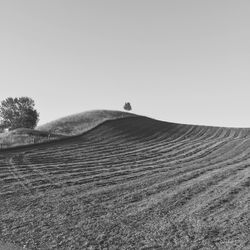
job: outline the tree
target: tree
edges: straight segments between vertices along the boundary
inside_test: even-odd
[[[28,97],[24,97],[16,98],[9,97],[7,98],[1,102],[0,107],[0,123],[3,128],[7,128],[11,130],[18,128],[32,128],[36,127],[37,124],[39,119],[39,114],[34,108],[35,105],[34,100]]]
[[[124,110],[125,110],[129,111],[133,109],[132,108],[129,102],[125,102],[124,107],[123,106]]]

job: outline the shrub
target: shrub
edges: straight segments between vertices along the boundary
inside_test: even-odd
[[[123,106],[124,110],[130,111],[131,110],[132,110],[131,104],[129,102],[125,102],[124,107]]]

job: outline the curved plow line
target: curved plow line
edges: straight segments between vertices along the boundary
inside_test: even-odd
[[[194,149],[187,152],[182,150],[175,154],[169,155],[164,156],[164,157],[166,160],[165,162],[168,164],[178,163],[182,163],[186,161],[189,161],[196,160],[198,157],[199,161],[202,157],[206,156],[212,152],[216,149],[222,146],[225,142],[219,142],[215,143],[211,143],[201,148],[199,147],[195,147]]]
[[[141,145],[142,149],[141,150],[139,146],[138,148],[138,144],[136,149],[133,148],[131,152],[137,152],[144,151],[146,149],[151,149],[156,148],[156,149],[160,146],[158,145],[150,146],[145,148],[145,145]],[[186,140],[191,144],[192,142],[192,144],[196,142],[201,143],[201,141],[199,140],[194,141]],[[108,153],[113,150],[111,149],[113,148],[109,148],[107,151],[107,152],[104,150],[103,149],[103,153]],[[124,152],[124,148],[126,148],[127,151],[128,150],[128,147],[126,146],[124,146],[121,152],[122,152],[121,155],[124,155],[123,150]],[[87,152],[89,153],[87,154],[91,153],[91,155],[95,154],[95,151],[92,150]],[[180,142],[181,145],[176,146],[175,144],[174,148],[175,148],[184,144],[184,141]],[[167,144],[163,144],[162,147],[165,148],[166,148]],[[79,152],[79,156],[81,156],[80,152],[81,153],[85,153],[81,151]],[[62,152],[60,152],[60,154],[58,156],[62,155],[63,156]],[[96,151],[97,154],[100,151]],[[63,157],[60,157],[61,161]],[[126,151],[126,155],[127,154],[129,153]],[[58,152],[55,152],[55,155],[57,155],[56,153]],[[229,138],[226,139],[229,140]],[[66,150],[69,151],[71,150]],[[205,142],[204,140],[203,142]],[[74,152],[75,154],[75,151]],[[46,153],[45,154],[46,156]]]
[[[40,170],[41,168],[28,167],[31,169],[31,170],[39,174],[39,176],[43,179],[47,180],[48,182],[48,184],[44,185],[45,184],[38,186],[40,185],[36,186],[34,184],[34,188],[37,189],[39,189],[41,187],[47,187],[48,189],[58,186],[60,186],[60,188],[64,188],[58,183],[56,182],[61,180],[59,179],[54,176],[53,175],[52,177],[53,173],[46,172],[46,174]],[[29,166],[29,164],[30,164],[28,159],[27,158],[23,161],[28,164],[26,165]],[[57,166],[53,166],[53,168],[55,167]]]
[[[164,209],[168,211],[164,211],[164,215],[165,217],[167,213],[171,213],[174,210],[184,206],[196,197],[202,193],[204,193],[207,189],[208,188],[215,185],[219,182],[224,180],[225,179],[230,178],[230,176],[237,174],[238,171],[241,170],[241,167],[237,168],[234,168],[229,171],[225,171],[221,173],[218,176],[217,174],[207,177],[209,178],[204,179],[200,182],[196,183],[190,182],[191,186],[182,187],[176,191],[175,191],[169,195],[165,196],[164,194],[165,192],[157,194],[158,197],[159,195],[159,199],[155,199],[156,197],[154,196],[150,203],[155,207],[155,211],[156,211],[156,207],[160,206],[166,208]]]
[[[28,168],[32,171],[36,173],[43,179],[47,181],[49,182],[47,183],[53,184],[54,182],[54,180],[53,179],[49,177],[50,173],[49,175],[47,171],[46,174],[40,170],[42,168],[37,168],[33,166],[35,165],[31,164],[30,165],[29,159],[28,161],[27,157],[24,157],[23,159],[23,163],[25,163]],[[32,165],[32,167],[28,166],[31,165]]]
[[[94,177],[95,176],[102,175],[103,173],[103,171],[110,173],[112,173],[120,171],[120,173],[127,172],[127,167],[125,166],[118,169],[113,167],[111,171],[107,170],[109,169],[108,165],[106,169],[100,168],[100,166],[99,166],[91,168],[87,167],[84,170],[84,176],[85,175]],[[151,169],[155,170],[163,168],[161,167],[163,166],[157,167],[156,167],[151,164],[150,165],[152,166],[148,167],[144,166],[146,165],[139,167],[134,167],[132,173],[134,172],[135,173]],[[70,173],[75,172],[67,177],[68,178],[79,175],[79,174],[83,173],[81,170],[83,170],[83,165],[82,167],[72,168],[71,169]],[[58,172],[64,176],[61,177],[66,177],[70,170],[66,169]],[[138,165],[138,161],[135,160],[131,162],[131,164],[136,163],[136,165]],[[54,174],[60,174],[56,171],[54,171]],[[148,162],[148,159],[147,159],[143,162],[146,163]],[[120,165],[123,163],[119,162],[118,161],[118,165]],[[69,164],[65,164],[65,167],[69,166],[67,165]],[[125,170],[126,171],[121,171],[121,170]],[[113,163],[112,161],[112,165],[114,165]],[[149,160],[152,159],[151,157]],[[140,163],[142,163],[141,160]],[[102,166],[105,167],[105,165]],[[52,169],[54,168],[52,167],[51,167]],[[134,170],[138,169],[137,170],[137,171]],[[86,173],[87,171],[88,173],[88,174]],[[155,163],[155,158],[154,161]]]
[[[212,169],[208,170],[211,171],[213,169],[217,168],[218,166],[217,167],[218,162],[216,162],[215,164],[214,162]],[[226,160],[221,160],[223,161],[219,163],[221,164],[226,164],[224,163],[231,160],[226,159],[228,160],[224,161]],[[240,160],[238,161],[242,160],[241,156],[237,155],[239,157],[236,157]],[[206,167],[207,165],[210,169],[211,168],[211,164],[207,164]],[[200,168],[202,166],[197,166],[196,169]],[[169,171],[166,169],[166,170],[164,169],[165,172]],[[159,174],[156,172],[158,172],[160,171],[156,171],[155,170],[156,174]],[[243,157],[246,159],[249,157],[247,156],[248,157]],[[163,168],[162,170],[159,172],[163,172]],[[187,171],[190,171],[190,169],[187,169]],[[177,175],[179,174],[178,172]],[[202,168],[204,168],[203,166]]]
[[[38,189],[38,190],[42,188],[43,190],[44,191],[50,189],[56,188],[60,188],[62,190],[70,187],[69,186],[66,182],[59,182],[63,180],[62,179],[57,177],[53,176],[53,173],[46,172],[46,174],[39,170],[40,169],[34,169],[36,168],[29,167],[31,170],[36,172],[43,178],[49,182],[48,184],[37,185],[36,187],[34,184],[32,189]],[[26,162],[28,166],[29,164],[29,162],[27,158],[23,161]],[[70,172],[70,168],[68,171]],[[71,199],[75,199],[74,197]],[[50,176],[52,177],[49,177]]]
[[[39,188],[44,187],[43,191],[50,189],[53,187],[67,188],[67,184],[64,185],[59,183],[55,183],[55,181],[50,178],[49,179],[47,175],[46,177],[46,181],[50,180],[50,182],[49,183],[45,185],[45,184],[39,186],[35,186],[34,184],[38,182],[40,181],[38,179],[34,180],[34,183],[32,186],[32,182],[27,183],[24,178],[22,178],[18,172],[18,170],[15,163],[14,164],[13,158],[9,158],[8,165],[9,171],[11,175],[12,175],[19,185],[20,185],[27,191],[32,195],[34,195],[32,191],[38,191]],[[16,193],[15,191],[9,191],[5,190],[7,191],[5,192],[0,193],[0,195],[6,196],[12,195]],[[32,171],[39,173],[42,178],[45,176],[44,174],[39,171],[34,171],[31,166],[30,168],[27,163],[27,167]],[[14,186],[16,184],[12,182],[11,184]]]
[[[212,157],[216,151],[214,150],[220,150],[220,145],[218,145],[214,148],[211,149],[213,150],[206,152],[199,156],[199,158],[195,159],[197,158],[192,159],[192,158],[187,161],[186,160],[185,158],[183,162],[180,158],[178,164],[182,163],[183,164],[189,164],[191,161],[192,160],[196,161],[197,159],[197,163],[201,163],[205,161],[206,163],[207,159],[205,158],[204,160],[203,158],[208,155],[210,154],[210,159],[214,159]],[[235,152],[235,149],[241,146],[241,144],[245,143],[245,141],[242,141],[241,143],[235,146],[230,148],[230,150],[226,151],[225,151],[222,153],[220,153],[219,158],[221,158],[227,155],[231,152],[233,151],[236,154],[240,154],[237,152]],[[231,143],[232,141],[226,141],[222,142],[222,145],[227,143]],[[215,158],[218,158],[218,156],[216,153]],[[194,163],[193,161],[192,164]],[[222,161],[224,161],[223,159]]]
[[[221,129],[218,129],[215,133],[214,131],[210,131],[209,139],[212,140],[216,139],[214,138],[219,139],[223,132],[223,129],[219,128]]]
[[[30,192],[29,185],[29,183],[25,183],[25,181],[20,175],[19,173],[18,175],[18,169],[16,167],[14,161],[13,163],[13,158],[11,157],[10,159],[9,157],[8,164],[9,162],[8,167],[10,172],[17,181],[17,183],[21,185],[23,188],[29,192]]]
[[[133,186],[128,186],[128,188],[123,196],[124,198],[120,195],[120,199],[125,203],[145,200],[147,206],[150,204],[155,205],[159,203],[157,200],[161,201],[166,196],[167,200],[165,199],[171,207],[175,209],[181,207],[191,200],[193,200],[198,194],[203,193],[206,189],[212,185],[216,185],[219,181],[223,181],[233,175],[242,168],[235,169],[235,166],[232,166],[229,171],[227,169],[218,175],[216,173],[209,177],[205,179],[200,177],[198,183],[193,183],[192,178],[188,180],[184,179],[184,181],[189,181],[180,187],[177,186],[183,182],[177,181],[169,181],[167,186],[163,187],[160,187],[160,189],[147,190],[148,186],[142,191],[143,195],[140,195],[140,192],[133,192],[133,190],[138,190]],[[108,186],[110,192],[114,191],[114,186],[112,190]],[[115,196],[110,200],[117,199]],[[102,196],[102,193],[96,195],[98,195]],[[105,186],[103,183],[101,186]],[[166,188],[163,191],[162,188]],[[87,193],[91,194],[91,191]],[[129,195],[125,194],[129,192]],[[178,187],[177,189],[174,187]]]
[[[184,173],[178,173],[175,175],[170,176],[167,180],[159,183],[153,184],[151,187],[154,191],[156,194],[163,189],[165,189],[169,190],[169,188],[174,190],[183,184],[186,186],[189,182],[192,184],[194,180],[197,181],[204,181],[204,178],[208,178],[212,177],[226,173],[231,171],[231,172],[235,173],[235,168],[239,171],[245,171],[248,165],[242,166],[242,163],[241,163],[237,165],[228,165],[221,168],[219,168],[216,166],[211,167],[204,169],[198,170],[194,170]],[[208,172],[209,173],[208,177],[207,176]]]
[[[135,183],[133,179],[125,184],[121,182],[125,180],[130,178],[121,179],[115,184],[124,184],[121,186],[111,186],[107,187],[109,191],[106,192],[111,192],[115,188],[117,192],[129,192],[128,198],[131,198],[133,194],[138,196],[138,193],[143,192],[145,197],[149,197],[153,195],[157,195],[160,191],[161,194],[168,193],[171,191],[176,191],[176,187],[180,187],[183,188],[189,184],[193,184],[194,180],[196,181],[203,182],[205,176],[209,172],[211,172],[209,177],[205,179],[212,179],[218,175],[228,175],[228,173],[233,173],[229,176],[235,175],[235,168],[237,167],[237,171],[244,171],[246,168],[246,166],[242,166],[239,163],[238,166],[234,165],[229,166],[229,165],[225,166],[221,168],[214,166],[205,170],[195,170],[191,172],[185,173],[178,173],[172,176],[166,181],[162,175],[159,179],[159,174],[150,175],[150,180],[147,173],[145,179],[137,180],[141,182]],[[90,190],[80,196],[84,196],[88,194],[100,193],[101,197],[100,196],[100,200],[102,196],[102,190],[95,189],[94,191]],[[108,183],[101,185],[101,183],[97,186],[106,186]],[[247,186],[250,182],[249,180],[246,183]],[[160,180],[160,183],[155,183]],[[117,198],[115,197],[110,200]],[[139,177],[144,177],[143,175]]]
[[[144,149],[146,148],[142,149],[138,149],[138,146],[137,149],[133,149],[134,152],[138,152],[146,150]],[[158,145],[153,146],[157,149]],[[92,156],[95,152],[91,151]],[[201,142],[197,140],[198,143],[202,143]],[[166,145],[161,145],[164,147],[166,147]],[[154,148],[151,146],[149,147],[147,148]],[[125,155],[123,152],[121,155]],[[61,161],[63,157],[60,157]],[[111,149],[113,148],[109,149],[109,150],[113,150]],[[43,155],[43,153],[40,154]],[[61,156],[61,151],[60,154]],[[127,152],[125,153],[128,154]],[[193,141],[192,143],[194,143]],[[126,149],[127,150],[127,146]],[[89,151],[88,153],[90,153]],[[104,151],[103,153],[105,153]],[[108,153],[107,151],[106,153]],[[54,155],[56,155],[55,153]],[[183,145],[183,142],[182,143]],[[80,154],[79,155],[80,157]]]
[[[172,204],[172,209],[189,209],[190,205],[194,204],[194,208],[197,205],[193,203],[200,197],[204,196],[208,189],[215,189],[218,183],[223,182],[229,181],[234,173],[230,175],[226,175],[226,170],[224,173],[220,173],[220,178],[216,175],[211,176],[205,179],[199,178],[195,180],[195,182],[191,179],[186,182],[182,182],[183,186],[179,186],[179,182],[173,186],[169,184],[169,188],[165,187],[164,189],[152,191],[151,192],[147,190],[142,191],[145,198],[145,193],[147,194],[146,199],[146,206],[155,205],[165,199],[171,206]],[[140,196],[140,193],[135,193],[134,195]],[[175,202],[171,202],[172,199]]]
[[[86,161],[83,163],[89,164],[94,163],[96,162],[96,158],[95,156],[95,161],[90,161],[86,162]],[[209,151],[213,152],[218,146],[218,145],[216,146],[215,144],[215,148],[211,148],[213,149]],[[112,161],[112,166],[119,164],[119,166],[122,162],[121,161],[115,164],[114,165]],[[99,167],[91,167],[92,171],[94,169],[99,169]],[[61,167],[55,166],[52,165],[51,168],[52,168],[56,167],[61,169]],[[141,163],[143,162],[147,162],[148,160],[149,159],[144,159],[146,160],[141,162]],[[108,163],[108,161],[103,161],[105,162],[101,162],[104,163]],[[66,166],[67,168],[68,164],[62,164]],[[130,161],[133,163],[134,161],[135,160]],[[88,170],[89,168],[91,166],[88,166]],[[214,145],[210,145],[210,147],[212,146]],[[124,158],[126,161],[126,162],[128,161]],[[170,163],[172,162],[167,162]],[[225,141],[224,143],[226,143]],[[80,165],[80,162],[79,163]],[[82,163],[81,164],[82,166]]]
[[[94,150],[89,149],[86,151],[83,150],[82,147],[82,145],[77,145],[79,146],[77,147],[81,146],[81,149],[79,150],[78,150],[80,158],[81,157],[83,153],[92,153],[90,154],[94,155],[100,152],[100,148],[101,149],[103,154],[107,154],[113,151],[113,150],[115,147],[117,152],[117,147],[111,146],[113,147],[103,147],[106,145],[99,146],[101,147]],[[119,148],[121,149],[120,151],[122,156],[124,153],[124,149],[126,149],[126,155],[127,154],[131,153],[129,152],[127,152],[129,150],[128,145],[124,145],[124,146]],[[63,151],[58,151],[58,155],[56,151],[54,154],[54,155],[63,156],[59,158],[62,160],[64,159],[62,158],[65,154],[64,155]],[[134,142],[130,145],[134,145],[133,146],[132,150],[134,151],[136,150],[140,151],[142,150],[140,149],[138,149],[138,144],[135,150],[134,146],[135,142]],[[77,150],[74,150],[74,148],[71,148],[68,150],[67,151],[68,154],[70,150],[71,151],[75,154],[77,153]],[[46,156],[47,153],[41,153],[41,156],[44,155]],[[145,143],[144,145],[141,145],[141,147],[145,147]],[[150,146],[149,148],[151,148]]]
[[[38,171],[35,169],[29,166],[29,163],[24,159],[24,155],[23,154],[19,154],[19,156],[22,156],[22,160],[21,158],[22,163],[22,165],[20,161],[19,163],[20,167],[21,165],[25,166],[25,168],[30,170],[30,172],[26,175],[32,178],[31,180],[29,177],[29,181],[30,181],[27,185],[28,186],[32,186],[32,182],[31,182],[32,179],[37,181],[37,178],[33,178],[31,174],[31,172],[33,172],[37,174],[34,176],[38,176],[37,175],[41,177],[41,176],[44,177],[44,175],[42,175],[40,171]],[[10,167],[11,165],[13,170],[14,169],[16,169],[15,167],[13,168],[13,166],[16,164],[12,161],[14,160],[11,158],[11,163],[9,160]],[[21,180],[20,175],[16,175],[19,179],[20,180]],[[50,180],[48,178],[44,178],[48,181]],[[24,178],[26,177],[22,178],[22,179],[26,179]],[[52,184],[52,181],[51,182]]]
[[[92,155],[92,156],[87,158],[86,160],[85,158],[85,163],[91,164],[92,163],[96,163],[96,159],[97,155]],[[120,156],[129,157],[131,156],[131,152],[129,155],[128,153],[118,154],[115,153],[114,156],[115,157]],[[104,153],[104,157],[100,158],[103,160],[104,159],[108,159],[104,161],[101,162],[103,163],[108,162],[110,159],[110,155],[107,154],[106,156]],[[147,154],[147,151],[140,149],[137,149],[132,152],[135,153],[141,152]],[[200,142],[199,141],[198,145],[195,145],[195,147],[199,147],[201,143],[202,144],[205,144]],[[187,147],[192,148],[190,147],[194,148],[194,146],[192,145],[187,145]],[[175,155],[179,154],[181,152],[176,152]],[[54,160],[54,162],[58,164],[58,163],[59,162]],[[210,144],[214,144],[211,142],[207,143]],[[92,158],[93,160],[91,161],[90,159]],[[183,151],[183,147],[182,150],[180,151]],[[172,151],[171,149],[170,153]],[[65,165],[65,164],[66,163],[62,164]],[[72,153],[74,153],[73,151]],[[144,151],[146,152],[143,152]]]
[[[109,158],[109,161],[101,162],[103,163],[102,167],[106,167],[104,166],[107,165],[106,169],[104,168],[100,168],[100,166],[94,167],[90,167],[92,168],[86,167],[84,170],[84,172],[89,172],[88,176],[95,176],[100,174],[103,175],[103,171],[110,173],[114,172],[118,172],[118,170],[121,174],[124,172],[128,172],[127,168],[126,166],[117,168],[112,168],[112,170],[109,170],[109,163],[113,164],[114,166],[113,161],[109,162],[110,160]],[[151,167],[149,167],[145,168],[145,166],[137,167],[140,162],[140,164],[145,163],[147,163],[149,159],[150,160],[153,158],[149,158],[142,161],[143,160],[132,159],[134,160],[130,161],[131,164],[135,164],[135,162],[137,166],[133,168],[133,171],[134,173],[144,171],[147,169],[159,169],[163,166],[157,167],[151,164]],[[71,173],[74,172],[73,174],[68,177],[76,175],[82,172],[81,170],[83,170],[83,166],[74,168],[76,167],[71,168]],[[68,173],[70,171],[67,169],[63,170],[63,168],[60,174]],[[120,166],[123,162],[119,161],[116,165],[118,165]],[[124,159],[124,163],[128,163],[128,160]],[[54,174],[58,174],[58,172],[54,170]],[[198,151],[194,153],[196,154],[201,152],[199,151]],[[192,157],[196,157],[196,155],[192,154]],[[68,167],[68,164],[65,164],[65,167]],[[201,151],[203,151],[207,150],[207,148],[206,148]],[[212,146],[218,146],[213,144],[209,148]],[[91,162],[85,162],[85,164],[88,163],[88,164]],[[154,159],[154,163],[156,161],[155,157]],[[182,160],[185,157],[181,157]],[[120,171],[124,169],[126,171]],[[166,162],[164,158],[164,162]],[[138,169],[137,170],[137,171],[134,170]],[[160,159],[162,158],[157,158]]]
[[[179,172],[175,172],[168,176],[163,177],[165,178],[169,178],[167,180],[175,179],[179,177],[188,177],[187,181],[198,177],[201,177],[201,175],[206,175],[210,172],[215,173],[213,172],[224,171],[224,169],[229,169],[227,168],[232,167],[232,165],[222,165],[225,162],[222,162],[220,163],[222,166],[219,166],[218,163],[210,164],[201,167],[201,166],[192,167],[191,169],[189,168],[187,168]],[[163,181],[162,184],[165,185],[166,181]],[[177,185],[182,184],[178,182]],[[174,168],[179,171],[179,167],[178,169]],[[233,167],[235,166],[234,164]],[[160,184],[155,184],[158,185]],[[174,169],[173,167],[172,169]],[[171,170],[170,168],[169,170]],[[177,181],[176,179],[175,181]],[[228,159],[227,160],[228,162]]]
[[[212,171],[214,173],[225,170],[226,167],[226,171],[229,167],[231,168],[236,166],[234,164],[233,166],[231,165],[223,166],[223,168],[219,167],[216,163],[211,166],[211,164],[207,165],[205,170],[202,166],[202,170],[198,170],[197,172],[197,169],[200,169],[200,166],[198,166],[194,169],[190,170],[191,169],[186,169],[186,171],[181,171],[181,173],[180,172],[169,176],[170,178],[167,182],[172,179],[176,178],[178,175],[182,178],[178,181],[176,180],[171,184],[175,183],[177,184],[173,186],[179,185],[183,182],[197,178],[197,173],[200,179],[201,178],[203,177],[199,175],[201,175],[208,174],[207,173]],[[159,188],[163,188],[166,184],[166,181],[165,180],[161,183],[164,185]],[[151,173],[150,175],[152,178],[152,175],[157,175],[158,177],[158,173]],[[150,184],[148,179],[145,184],[152,185],[153,183]],[[136,188],[135,189],[138,189],[141,184]],[[225,162],[221,162],[222,165]],[[143,186],[139,188],[143,188]],[[228,161],[228,160],[229,159],[225,160]],[[239,166],[241,164],[240,162]],[[165,175],[164,178],[166,178]],[[162,170],[161,173],[163,172]],[[182,177],[181,176],[179,175],[182,175]],[[160,184],[155,184],[158,185]],[[162,179],[161,177],[160,179]],[[155,182],[154,180],[153,182]],[[133,187],[134,188],[134,184]]]
[[[179,147],[174,150],[168,150],[164,152],[165,151],[161,151],[161,154],[163,154],[165,158],[169,159],[174,158],[177,156],[181,157],[196,151],[201,151],[205,148],[208,148],[216,144],[221,144],[221,142],[210,142],[206,143],[201,142],[194,144],[190,143],[188,144],[184,144],[183,146]]]
[[[151,167],[144,168],[146,167],[140,169],[136,171],[124,171],[120,172],[110,173],[103,175],[103,173],[99,175],[93,175],[88,178],[78,178],[75,175],[76,179],[73,181],[72,179],[73,175],[70,175],[64,179],[66,182],[66,179],[71,179],[70,183],[77,182],[81,182],[82,184],[92,182],[106,182],[106,181],[111,179],[110,183],[109,184],[115,184],[126,181],[137,178],[137,177],[148,176],[154,174],[160,174],[158,173],[163,171],[156,170],[152,165]],[[191,171],[196,173],[191,173],[191,175],[195,175],[190,177],[185,181],[197,178],[197,173],[199,177],[199,175],[203,175],[207,172],[213,171],[216,167],[215,165],[214,168],[205,170],[204,169],[199,171]],[[223,170],[221,169],[217,170],[215,171],[217,172]],[[144,173],[141,175],[137,175],[142,172]],[[104,184],[108,185],[108,183]],[[190,175],[190,173],[187,174]],[[152,170],[154,171],[149,171]]]
[[[200,216],[201,215],[206,215],[207,216],[211,209],[215,208],[218,204],[221,204],[221,201],[230,201],[230,202],[237,197],[240,193],[245,191],[249,189],[249,177],[243,177],[242,179],[242,173],[249,172],[249,168],[244,168],[246,169],[241,169],[238,175],[234,176],[233,175],[230,179],[226,179],[221,183],[220,183],[211,190],[211,189],[208,190],[202,195],[200,197],[199,205],[197,204],[193,206],[191,210],[196,214]],[[210,198],[208,199],[204,199],[206,196]],[[234,183],[235,181],[239,181],[235,184]],[[202,212],[201,210],[207,210]],[[223,191],[221,189],[224,187]]]
[[[222,147],[217,147],[209,154],[209,158],[205,158],[198,159],[201,161],[198,163],[203,164],[207,164],[207,160],[213,160],[212,163],[217,162],[215,163],[220,163],[221,161],[225,161],[225,159],[224,158],[229,155],[230,155],[230,159],[231,158],[236,155],[238,155],[238,153],[236,150],[240,147],[246,142],[242,141],[240,143],[236,144],[232,141],[224,141],[222,145]],[[222,148],[224,150],[221,152]],[[227,157],[226,162],[228,159]],[[215,160],[217,161],[214,161]]]
[[[58,148],[56,152],[58,151],[58,152],[62,153],[64,151],[68,151],[68,149],[62,148]],[[80,146],[84,146],[84,147],[88,148],[85,142],[81,142],[80,144],[81,144]],[[50,151],[46,152],[44,152],[40,155],[48,155],[46,154]],[[79,148],[79,145],[78,143],[75,147],[75,149],[78,149]],[[159,141],[159,137],[158,138],[157,136],[156,141]],[[134,142],[132,142],[131,145],[134,145]],[[102,148],[103,148],[103,145],[99,146]],[[144,144],[145,144],[144,142],[143,145],[141,146],[145,146]],[[71,149],[74,150],[74,148]],[[144,140],[145,142],[145,137]],[[98,150],[100,149],[99,147]],[[169,141],[171,141],[170,139]],[[152,142],[151,140],[150,142]],[[105,142],[106,144],[106,141]],[[82,149],[81,150],[82,152]]]

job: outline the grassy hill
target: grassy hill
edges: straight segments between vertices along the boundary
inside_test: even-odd
[[[68,136],[74,136],[85,132],[91,129],[105,121],[125,117],[135,116],[134,114],[125,112],[118,111],[102,110],[96,110],[84,112],[61,118],[38,127],[35,129],[27,129],[21,128],[8,132],[0,133],[0,148],[7,148],[25,145],[32,144],[40,143],[53,140],[60,139],[64,138]]]
[[[37,129],[42,131],[46,131],[50,133],[60,134],[67,135],[75,135],[80,134],[89,130],[107,120],[111,120],[119,118],[134,116],[136,116],[134,114],[126,112],[106,110],[95,110],[91,111],[87,111],[80,113],[61,118],[43,125],[42,126],[38,126]]]
[[[0,158],[0,237],[3,241],[33,249],[226,249],[250,249],[250,209],[250,129],[210,127],[178,124],[158,121],[144,117],[136,116],[104,122],[88,132],[81,135],[48,143],[20,148],[1,150]]]

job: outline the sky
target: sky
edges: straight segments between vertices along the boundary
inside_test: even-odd
[[[236,127],[250,127],[250,0],[113,0],[0,0],[0,100],[10,97],[29,96],[35,100],[36,108],[40,114],[40,125],[58,118],[88,110],[100,109],[123,110],[124,102],[131,102],[132,112],[165,121],[190,124]]]

